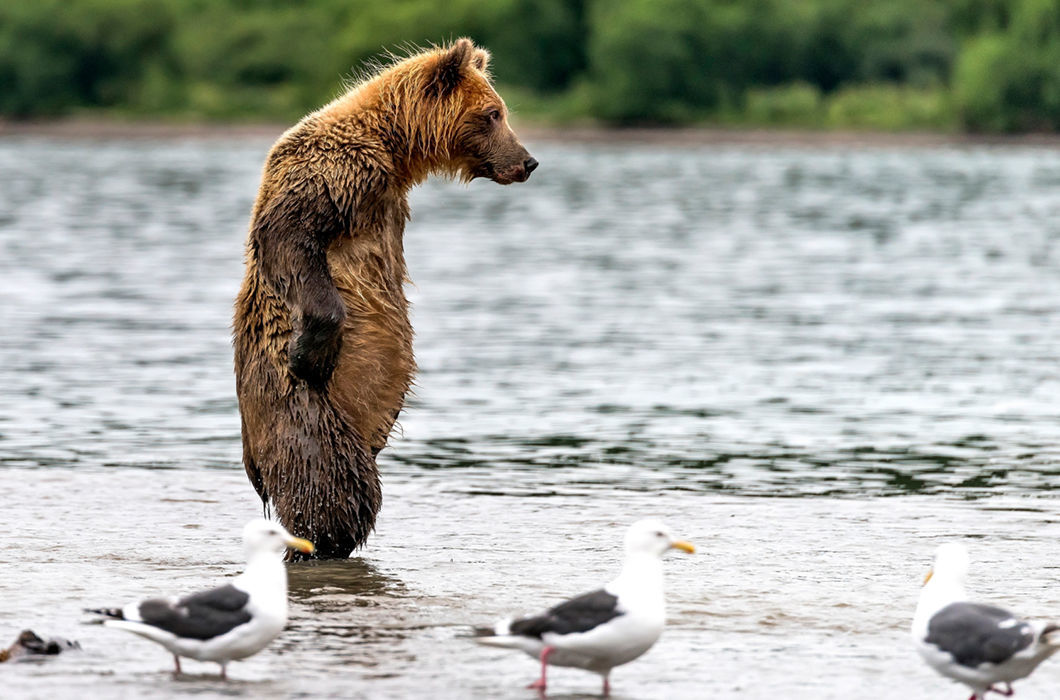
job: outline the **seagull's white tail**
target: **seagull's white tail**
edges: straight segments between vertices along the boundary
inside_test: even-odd
[[[480,627],[474,628],[473,641],[485,646],[520,650],[532,655],[538,654],[543,644],[540,639],[518,635],[512,635],[510,629],[512,619],[501,619],[491,627]]]
[[[119,629],[127,631],[156,642],[164,644],[173,640],[175,636],[171,633],[156,627],[143,623],[135,621],[107,619],[103,623],[105,627]]]

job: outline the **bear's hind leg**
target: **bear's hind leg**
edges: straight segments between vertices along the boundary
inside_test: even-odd
[[[364,441],[328,402],[327,396],[302,385],[291,397],[290,410],[282,412],[282,423],[272,436],[274,449],[267,451],[269,458],[260,464],[265,490],[272,496],[272,502],[281,523],[294,535],[308,539],[317,546],[312,558],[345,558],[363,544],[373,529],[381,501],[381,486],[375,460]],[[289,560],[309,558],[295,553]]]

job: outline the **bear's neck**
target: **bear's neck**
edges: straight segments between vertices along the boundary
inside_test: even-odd
[[[458,167],[452,160],[450,145],[454,139],[451,129],[452,118],[433,113],[439,109],[436,104],[408,98],[402,81],[384,81],[376,79],[341,97],[323,110],[326,116],[350,136],[354,144],[365,143],[380,144],[386,153],[393,185],[405,195],[414,186],[421,183],[431,174],[459,176]]]

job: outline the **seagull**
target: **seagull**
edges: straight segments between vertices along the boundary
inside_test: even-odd
[[[696,550],[690,543],[675,539],[664,524],[656,520],[641,520],[630,526],[625,537],[625,562],[619,576],[602,588],[565,601],[536,616],[502,620],[492,627],[475,629],[475,642],[489,646],[518,649],[540,660],[541,677],[527,687],[544,692],[547,686],[546,671],[548,665],[582,668],[599,674],[603,677],[603,696],[610,694],[609,674],[614,667],[630,662],[645,653],[659,638],[665,623],[662,557],[670,548],[692,553]]]
[[[1008,697],[1014,694],[1010,683],[1030,675],[1038,665],[1060,649],[1060,625],[1020,620],[1004,609],[968,601],[963,586],[969,562],[967,549],[959,543],[946,543],[938,548],[934,565],[927,575],[913,620],[912,632],[918,652],[928,665],[942,675],[967,685],[973,691],[969,700],[982,700],[989,691]]]
[[[85,611],[107,618],[101,621],[105,626],[126,630],[160,644],[173,654],[176,674],[181,672],[180,656],[220,664],[220,678],[226,679],[226,666],[231,661],[246,658],[260,651],[281,632],[287,622],[287,574],[281,559],[287,547],[306,553],[313,553],[314,545],[307,540],[292,536],[279,524],[263,519],[256,519],[244,526],[243,539],[247,562],[246,570],[228,584],[181,598],[152,598],[117,608],[89,609]]]

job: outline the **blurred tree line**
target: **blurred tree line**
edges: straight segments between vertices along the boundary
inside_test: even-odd
[[[559,121],[592,120],[613,124],[723,123],[762,126],[965,129],[979,131],[1057,130],[1060,126],[1060,0],[527,0],[132,0],[35,0],[0,4],[0,116],[28,118],[102,109],[114,114],[222,118],[292,119],[334,97],[365,62],[390,50],[469,35],[493,52],[493,71],[511,106],[527,116]]]

